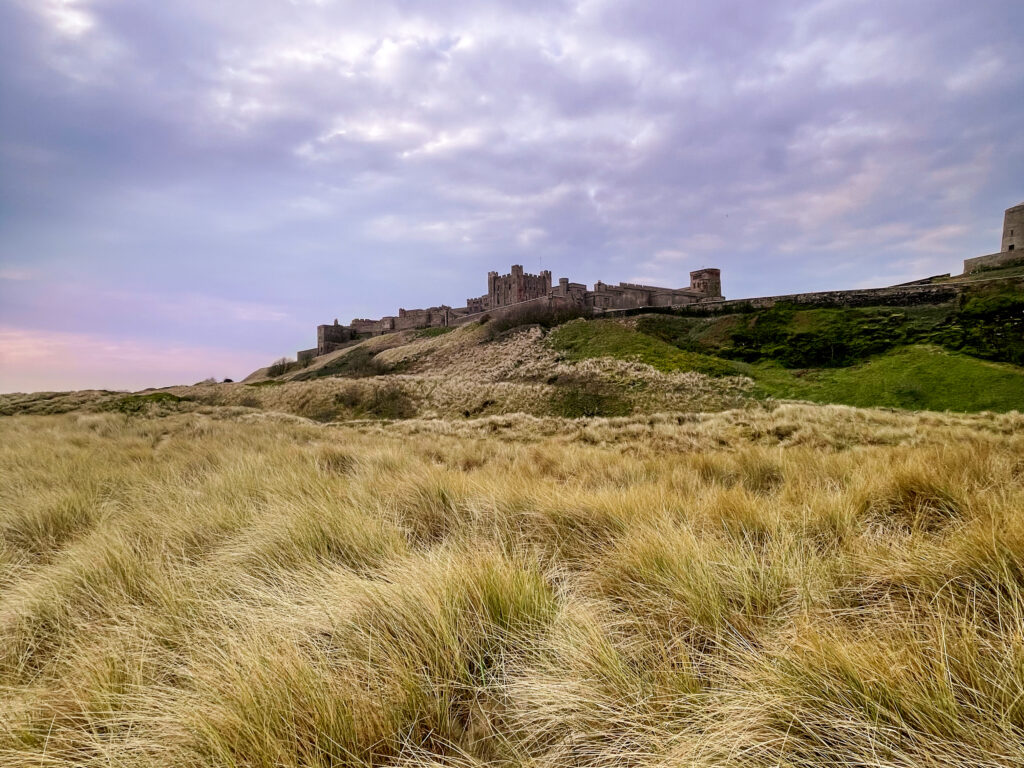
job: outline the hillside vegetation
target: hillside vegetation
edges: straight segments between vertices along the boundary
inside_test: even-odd
[[[765,398],[915,409],[970,411],[1021,409],[1024,396],[1024,284],[1014,279],[977,283],[955,303],[898,307],[843,308],[778,305],[770,309],[712,316],[665,312],[599,319],[533,316],[489,325],[394,334],[372,339],[316,360],[308,369],[295,369],[273,381],[310,381],[328,378],[388,380],[411,400],[402,415],[475,416],[515,412],[572,417],[718,409]],[[438,403],[440,393],[454,384],[457,392]]]
[[[0,764],[7,766],[581,766],[1016,766],[1024,763],[1024,426],[1021,416],[916,415],[825,406],[754,407],[725,413],[571,421],[523,415],[472,419],[376,421],[337,427],[228,405],[181,413],[167,400],[123,411],[0,418]]]
[[[304,364],[280,362],[238,383],[206,383],[133,393],[102,391],[0,395],[0,766],[137,766],[297,768],[301,766],[602,767],[1024,766],[1024,369],[1020,367],[1020,295],[981,283],[956,305],[845,310],[789,307],[708,317],[650,313],[612,319],[555,317],[374,337]]]
[[[305,364],[282,362],[256,372],[241,383],[211,383],[131,394],[108,392],[48,393],[0,396],[0,414],[54,414],[71,410],[188,412],[230,407],[259,412],[283,412],[323,422],[415,418],[476,418],[519,413],[568,418],[719,411],[751,405],[767,399],[965,412],[1021,410],[1024,397],[1024,285],[1011,280],[981,283],[956,303],[904,307],[828,308],[777,306],[771,309],[710,316],[656,313],[610,318],[533,317],[452,328],[401,332],[364,340]]]
[[[910,344],[934,344],[953,351],[995,361],[1024,365],[1024,281],[1005,280],[982,283],[970,287],[957,302],[934,305],[918,305],[898,307],[820,308],[781,304],[769,309],[708,318],[704,316],[653,315],[637,320],[638,330],[685,349],[746,361],[773,360],[789,368],[837,367],[861,362],[871,356]]]

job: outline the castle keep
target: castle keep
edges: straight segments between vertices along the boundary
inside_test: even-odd
[[[375,320],[354,318],[349,325],[340,325],[336,319],[333,325],[318,325],[317,348],[298,352],[300,360],[326,354],[355,339],[403,330],[436,327],[447,327],[489,318],[506,316],[525,311],[541,310],[588,309],[596,311],[645,307],[662,307],[688,305],[705,301],[722,299],[720,269],[702,269],[690,273],[690,286],[676,289],[627,283],[612,285],[598,281],[590,291],[582,283],[572,283],[566,278],[560,278],[557,285],[553,285],[550,271],[544,270],[538,275],[525,273],[521,265],[513,265],[509,274],[501,275],[493,270],[487,274],[487,294],[467,299],[464,307],[455,308],[445,305],[413,310],[399,309],[397,316],[388,316]]]

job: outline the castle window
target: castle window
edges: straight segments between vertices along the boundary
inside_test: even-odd
[[[1013,251],[1015,249],[1015,245],[1011,243],[1008,248],[1009,251]]]

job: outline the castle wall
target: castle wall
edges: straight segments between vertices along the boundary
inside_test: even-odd
[[[680,290],[653,294],[649,305],[654,307],[688,305],[703,301],[709,300],[709,297],[703,294]]]
[[[1024,263],[1024,250],[1016,250],[1015,250],[986,255],[972,258],[964,260],[964,274],[970,274],[981,269],[989,269],[1012,265],[1020,263]]]
[[[443,327],[448,324],[449,312],[450,308],[442,306],[425,309],[406,310],[400,308],[398,317],[390,318],[392,322],[389,329],[394,331],[433,327]]]
[[[357,334],[373,335],[377,335],[383,332],[383,320],[357,319],[353,319],[349,325]]]
[[[964,290],[966,283],[942,283],[929,285],[906,285],[881,288],[807,293],[734,300],[704,301],[685,307],[686,313],[712,314],[742,311],[748,309],[767,309],[779,304],[794,304],[816,307],[900,306],[934,304],[956,299]]]
[[[617,286],[608,285],[598,281],[594,286],[594,290],[587,294],[587,304],[595,309],[614,308],[629,308],[649,305],[654,291],[658,290],[650,287],[621,283]]]
[[[357,334],[351,327],[338,325],[336,320],[334,325],[320,325],[317,329],[317,355],[324,355],[357,338]]]

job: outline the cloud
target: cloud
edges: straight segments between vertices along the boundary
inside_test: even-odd
[[[124,3],[20,0],[0,7],[0,274],[32,274],[33,280],[0,280],[0,320],[17,327],[55,327],[45,316],[73,318],[83,332],[109,335],[117,329],[187,346],[224,338],[270,359],[308,341],[317,322],[337,316],[375,316],[479,294],[487,270],[540,264],[574,280],[619,282],[639,273],[674,286],[686,284],[693,265],[719,265],[729,296],[847,287],[869,277],[895,281],[919,265],[940,272],[996,246],[1002,209],[1022,198],[1024,69],[1013,67],[1024,10],[1016,0],[969,5],[953,0],[913,0],[881,6],[854,0],[784,0],[774,3],[625,0],[353,3],[244,0]]]

